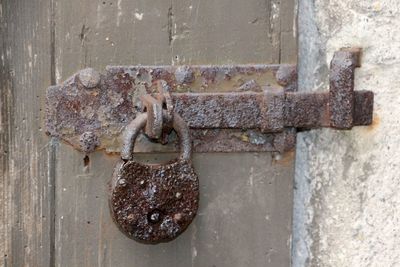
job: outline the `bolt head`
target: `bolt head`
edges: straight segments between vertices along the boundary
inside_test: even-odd
[[[87,153],[93,152],[100,144],[100,143],[99,139],[95,133],[88,131],[90,132],[85,132],[81,135],[79,140],[80,146],[82,150],[83,151]]]
[[[188,66],[180,66],[182,67],[178,67],[175,72],[175,78],[178,84],[189,84],[193,82],[194,80],[195,79],[193,70]]]
[[[292,83],[296,82],[297,76],[297,70],[296,66],[286,65],[281,65],[278,70],[276,74],[276,79],[279,85],[283,86],[287,86],[291,84]]]
[[[91,89],[99,85],[100,81],[100,75],[97,71],[92,68],[87,68],[85,69],[80,71],[78,75],[79,80],[85,88],[90,89]]]

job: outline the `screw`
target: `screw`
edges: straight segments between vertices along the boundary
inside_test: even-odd
[[[85,132],[81,135],[79,140],[80,146],[82,150],[83,151],[87,153],[93,152],[100,144],[100,143],[99,139],[95,133],[88,131],[89,132]]]
[[[100,82],[100,75],[97,71],[92,68],[87,68],[80,71],[78,77],[83,86],[85,86],[85,88],[90,89],[96,87]]]
[[[180,84],[189,84],[193,82],[195,78],[194,75],[193,70],[188,66],[181,66],[176,69],[175,74],[176,81]]]

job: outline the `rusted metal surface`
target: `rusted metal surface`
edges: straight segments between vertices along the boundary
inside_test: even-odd
[[[78,79],[81,84],[87,89],[91,89],[97,87],[100,81],[100,74],[95,70],[91,68],[87,68],[82,70],[81,70],[78,75]]]
[[[173,94],[173,98],[175,111],[181,115],[191,128],[203,129],[222,128],[254,129],[259,127],[263,120],[262,108],[264,103],[264,94],[252,92],[242,92],[238,93],[195,93]]]
[[[330,67],[330,85],[329,106],[331,126],[332,127],[340,129],[350,129],[353,125],[355,106],[354,83],[355,68],[360,66],[361,49],[351,48],[353,49],[345,49],[335,52]]]
[[[158,139],[161,137],[163,126],[163,114],[162,103],[158,101],[150,95],[146,94],[147,95],[141,96],[141,98],[142,102],[145,107],[144,110],[146,113],[150,114],[147,118],[146,124],[145,127],[145,132],[148,137],[154,139]]]
[[[296,66],[292,65],[282,64],[277,71],[276,75],[277,83],[284,87],[286,92],[292,92],[297,90],[297,70]]]
[[[198,178],[192,166],[191,159],[191,143],[188,127],[179,115],[174,114],[173,127],[179,135],[182,152],[179,158],[165,164],[159,164],[145,165],[134,160],[133,146],[140,129],[144,127],[151,114],[141,113],[129,124],[124,132],[124,144],[121,154],[122,159],[116,166],[111,184],[111,190],[110,205],[113,218],[121,230],[128,236],[140,242],[153,244],[170,241],[175,238],[185,230],[194,218],[198,209],[199,193],[199,185]]]
[[[83,152],[89,153],[95,151],[96,149],[100,144],[99,137],[98,139],[97,135],[92,132],[88,131],[89,132],[84,132],[80,137],[79,141],[80,143],[80,147]]]
[[[245,129],[262,129],[266,132],[273,132],[282,131],[285,127],[306,128],[329,127],[331,123],[330,113],[330,92],[322,93],[274,92],[266,91],[261,93],[254,92],[226,93],[180,93],[172,95],[175,105],[175,111],[182,116],[191,128],[198,129],[228,128]],[[353,93],[361,102],[353,101],[356,109],[360,109],[366,112],[362,115],[371,119],[372,111],[370,103],[366,98],[370,98],[371,94],[364,91],[358,91]],[[356,117],[362,114],[353,114],[354,121],[351,126],[358,125],[366,125],[370,121]]]
[[[275,76],[281,66],[277,65],[240,65],[238,66],[194,66],[190,67],[186,66],[177,67],[171,66],[154,66],[148,67],[142,66],[108,67],[106,73],[100,75],[100,80],[95,88],[86,88],[79,79],[80,73],[75,74],[61,85],[50,87],[47,92],[47,131],[51,136],[55,136],[81,150],[80,137],[84,132],[90,131],[98,137],[99,143],[96,149],[105,149],[110,152],[121,152],[121,141],[119,137],[125,126],[134,119],[137,113],[143,109],[139,96],[158,92],[157,85],[162,80],[165,87],[169,89],[174,100],[175,93],[196,92],[201,93],[216,92],[240,92],[245,93],[260,92],[264,90],[275,91],[281,91],[286,87],[279,84]],[[242,122],[243,130],[239,124],[237,129],[191,129],[191,134],[194,144],[194,151],[200,152],[219,151],[276,151],[275,140],[284,140],[288,134],[286,132],[278,133],[264,134],[256,129],[252,129]],[[138,151],[177,151],[176,140],[173,135],[168,137],[170,142],[169,146],[160,146],[147,142],[143,143],[144,137],[139,137]],[[251,109],[246,109],[243,117],[253,118]],[[233,140],[224,140],[230,136]],[[175,106],[180,105],[174,101]],[[246,123],[253,124],[250,120]],[[230,108],[234,110],[234,106]]]
[[[355,105],[353,121],[354,126],[363,125],[368,125],[372,124],[373,118],[373,117],[374,95],[372,91],[360,90],[359,91],[355,91],[354,98],[355,102],[354,107]]]
[[[262,151],[271,151],[282,152],[291,150],[295,147],[296,134],[296,130],[290,128],[280,133],[272,133],[265,134],[257,130],[217,129],[194,131],[193,130],[191,135],[194,143],[193,148],[194,152],[235,152],[239,151],[243,152]]]
[[[354,68],[359,65],[359,50],[343,50],[336,53],[332,62],[330,90],[325,92],[307,93],[296,93],[297,72],[294,65],[216,66],[166,66],[144,67],[140,66],[108,67],[106,73],[101,76],[95,87],[97,76],[92,79],[84,75],[86,83],[82,83],[82,72],[75,75],[61,85],[48,88],[47,129],[50,135],[59,137],[65,141],[82,150],[79,139],[84,132],[90,132],[96,135],[99,141],[95,148],[116,152],[120,151],[119,135],[126,125],[135,118],[136,114],[144,109],[156,114],[151,118],[146,128],[147,135],[155,139],[159,139],[162,120],[160,109],[152,99],[161,100],[165,103],[184,119],[191,129],[190,135],[194,142],[194,151],[200,152],[221,151],[286,151],[292,149],[295,143],[291,141],[296,132],[289,128],[307,129],[321,127],[332,127],[342,129],[349,129],[353,126],[372,124],[373,102],[373,93],[366,91],[354,91]],[[172,135],[166,136],[164,131],[161,143],[171,143],[167,146],[158,146],[140,145],[136,147],[137,151],[167,151],[176,150],[176,138]],[[160,89],[168,92],[168,104],[160,94]],[[144,98],[145,108],[139,98],[147,94],[153,94],[154,98],[148,96]],[[288,140],[287,144],[281,145],[282,140]]]
[[[187,161],[179,159],[179,160],[163,165],[145,165],[137,162],[131,161],[118,165],[112,186],[112,192],[110,202],[111,209],[114,220],[123,232],[128,236],[140,242],[149,243],[156,243],[169,241],[175,238],[186,229],[194,218],[198,209],[199,187],[198,179],[191,165]]]
[[[170,96],[169,87],[164,80],[158,80],[157,85],[158,93],[153,97],[152,95],[148,94],[140,97],[143,105],[142,111],[148,114],[144,132],[148,138],[152,139],[153,141],[158,142],[164,145],[168,143],[168,136],[171,132],[173,127],[172,123],[174,112],[174,108],[171,95]]]
[[[146,124],[150,115],[147,113],[140,113],[125,129],[123,135],[123,145],[121,151],[121,158],[125,160],[131,160],[134,152],[134,143],[140,131]],[[186,123],[179,115],[175,113],[172,122],[172,126],[178,135],[180,141],[179,144],[180,150],[182,150],[181,159],[186,160],[190,160],[192,151],[192,142],[190,136],[189,129],[186,124]]]

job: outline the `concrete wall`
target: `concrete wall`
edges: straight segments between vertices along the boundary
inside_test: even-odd
[[[345,46],[363,46],[362,67],[356,72],[356,89],[367,89],[375,92],[375,103],[374,124],[369,127],[357,127],[350,131],[338,131],[327,129],[309,131],[298,135],[295,184],[294,230],[293,235],[293,266],[400,266],[400,94],[400,0],[369,1],[365,0],[299,0],[299,86],[301,90],[328,90],[328,65],[334,51]]]

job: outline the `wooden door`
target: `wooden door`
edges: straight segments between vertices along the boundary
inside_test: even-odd
[[[194,164],[199,176],[201,188],[200,210],[195,220],[184,234],[172,242],[153,246],[139,244],[125,237],[112,222],[107,203],[107,186],[118,156],[99,152],[91,154],[88,162],[84,163],[84,155],[56,139],[46,136],[43,122],[46,87],[61,82],[80,69],[90,66],[102,72],[106,65],[142,65],[296,63],[295,19],[296,15],[294,0],[283,1],[273,0],[193,0],[189,1],[177,0],[67,0],[2,0],[0,4],[1,59],[0,63],[1,111],[0,139],[2,180],[0,184],[0,204],[1,208],[0,243],[4,266],[268,266],[289,266],[292,204],[293,153],[278,154],[268,153],[212,153],[194,155]],[[143,159],[162,158],[166,155],[146,154]]]

